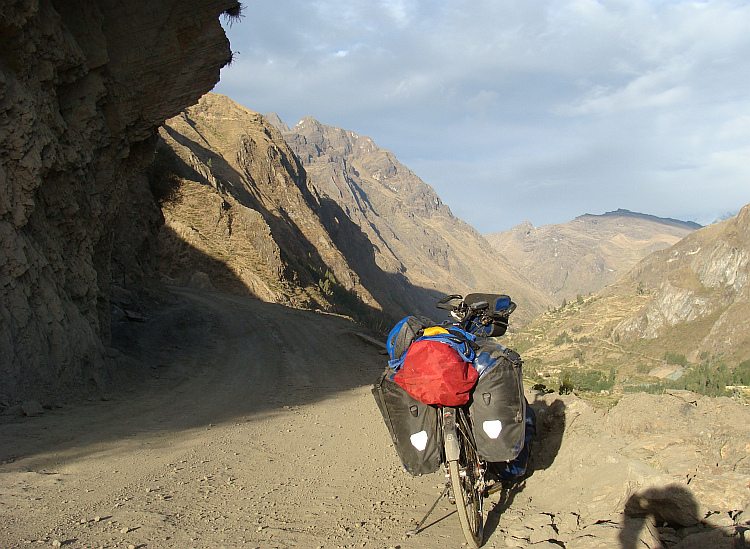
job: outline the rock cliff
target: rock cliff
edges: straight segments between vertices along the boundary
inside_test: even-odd
[[[620,281],[614,291],[638,288],[648,296],[648,300],[636,314],[620,323],[614,330],[615,336],[623,340],[660,338],[682,324],[692,326],[692,341],[686,354],[691,361],[697,361],[701,355],[742,359],[750,355],[750,283],[750,205],[746,205],[735,217],[694,232],[672,248],[650,255]]]
[[[147,252],[162,218],[142,170],[151,160],[158,126],[194,102],[218,81],[220,68],[231,60],[231,52],[219,20],[221,14],[238,15],[240,7],[235,0],[196,0],[181,2],[127,0],[92,2],[60,0],[21,0],[0,6],[0,309],[0,392],[7,398],[20,399],[32,392],[38,396],[87,383],[102,388],[116,369],[107,350],[110,317],[109,294],[113,275],[124,284],[149,275]]]

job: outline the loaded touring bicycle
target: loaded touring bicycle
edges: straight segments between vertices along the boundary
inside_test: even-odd
[[[507,295],[471,294],[464,298],[459,295],[447,295],[437,303],[437,307],[448,311],[453,319],[437,326],[416,317],[406,317],[391,330],[387,342],[390,359],[387,368],[375,384],[372,391],[404,468],[413,476],[444,470],[448,479],[442,493],[424,517],[409,534],[417,534],[440,499],[445,495],[454,503],[463,532],[470,547],[479,548],[483,541],[483,499],[502,487],[502,480],[524,475],[530,443],[535,431],[533,413],[524,396],[520,355],[493,341],[507,331],[509,316],[517,307]]]

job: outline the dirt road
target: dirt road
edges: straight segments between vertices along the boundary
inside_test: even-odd
[[[376,349],[352,334],[361,329],[344,318],[290,309],[232,295],[178,289],[164,307],[146,315],[145,322],[129,323],[117,334],[121,352],[150,365],[151,375],[138,389],[46,411],[42,416],[17,419],[0,425],[0,548],[56,546],[79,548],[322,548],[434,548],[461,547],[463,539],[455,512],[445,499],[437,506],[425,531],[410,539],[404,534],[433,502],[444,482],[441,473],[413,479],[402,469],[369,389],[386,360]],[[490,519],[486,547],[504,546],[501,534],[494,540]]]

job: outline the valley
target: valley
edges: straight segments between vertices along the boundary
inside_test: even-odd
[[[369,390],[386,363],[380,344],[394,323],[408,314],[436,318],[435,301],[447,293],[509,293],[518,305],[503,343],[520,351],[526,362],[525,394],[539,419],[528,472],[485,501],[485,547],[550,549],[747,547],[750,542],[750,414],[744,388],[750,355],[750,205],[733,217],[706,227],[622,210],[535,228],[528,222],[487,238],[456,216],[427,183],[372,138],[307,117],[291,128],[273,114],[265,116],[211,91],[235,56],[221,24],[241,19],[243,6],[234,0],[71,3],[22,1],[5,4],[0,12],[0,377],[0,547],[138,548],[442,548],[464,543],[452,503],[443,498],[420,535],[407,536],[446,484],[443,472],[414,479],[403,469]]]
[[[747,206],[736,217],[693,232],[672,247],[649,255],[618,281],[595,295],[579,298],[547,312],[512,335],[512,345],[522,350],[530,364],[547,374],[554,374],[556,384],[563,370],[593,370],[612,377],[631,390],[663,389],[666,376],[676,379],[685,374],[684,382],[697,372],[707,369],[714,373],[721,371],[721,375],[702,375],[698,383],[691,383],[690,388],[709,394],[731,394],[718,386],[742,385],[742,374],[750,359],[747,336],[748,308],[748,222],[750,210]],[[735,390],[739,398],[746,398],[744,389]]]

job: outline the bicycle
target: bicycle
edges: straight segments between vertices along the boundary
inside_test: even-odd
[[[407,533],[412,535],[417,534],[439,500],[448,492],[450,502],[454,502],[461,527],[469,547],[476,549],[482,545],[484,524],[483,499],[503,487],[500,481],[492,482],[487,475],[487,462],[481,459],[478,452],[468,405],[458,407],[438,406],[440,426],[443,438],[444,452],[443,464],[449,479],[445,488],[432,507],[414,529]],[[517,306],[506,296],[488,296],[484,294],[471,294],[467,299],[478,296],[489,298],[467,303],[461,295],[447,295],[436,304],[438,308],[448,310],[454,322],[446,321],[442,326],[456,326],[467,332],[484,337],[493,337],[504,334],[507,328],[509,316]]]

